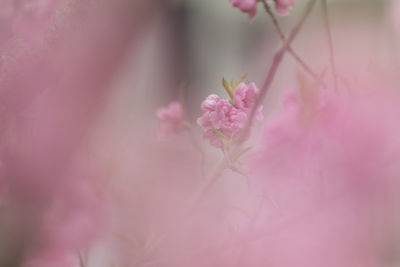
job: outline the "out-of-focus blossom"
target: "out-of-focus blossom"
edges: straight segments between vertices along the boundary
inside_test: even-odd
[[[241,9],[241,10],[249,15],[252,20],[256,14],[257,8],[257,0],[230,0],[231,4],[233,4],[234,7]]]
[[[270,251],[274,263],[280,266],[292,266],[295,261],[298,266],[383,266],[377,263],[376,243],[371,239],[371,232],[376,231],[371,219],[375,211],[372,203],[384,195],[388,184],[397,185],[398,170],[400,148],[398,140],[399,128],[395,123],[399,110],[392,99],[382,91],[356,93],[354,88],[352,96],[338,96],[328,91],[315,91],[315,101],[309,101],[310,97],[303,97],[292,92],[284,98],[282,108],[267,124],[260,142],[259,150],[250,161],[250,171],[249,180],[255,190],[261,189],[274,203],[278,212],[270,215],[264,229],[270,243],[275,245],[264,249]],[[351,259],[347,253],[349,247],[356,248]],[[293,249],[302,246],[301,254],[292,253]],[[386,213],[379,208],[382,216],[393,216],[391,212]],[[315,254],[315,244],[323,244],[318,247],[319,254]],[[286,222],[286,226],[274,227],[283,221]],[[290,241],[284,241],[290,235]]]
[[[360,179],[372,179],[380,170],[377,166],[385,154],[386,142],[385,129],[390,128],[389,118],[385,120],[379,119],[379,113],[370,107],[383,104],[369,99],[347,101],[334,96],[319,96],[316,103],[311,107],[302,99],[291,93],[283,100],[283,110],[266,126],[262,140],[261,151],[258,158],[264,169],[263,175],[266,181],[270,179],[300,179],[312,176],[318,177],[322,170],[325,177],[332,176],[337,181],[344,178],[349,182],[355,182]],[[371,162],[367,165],[361,164],[363,162]],[[392,132],[397,128],[391,127]],[[253,163],[259,162],[256,159]]]
[[[276,12],[281,15],[288,15],[289,11],[289,8],[293,7],[295,4],[295,0],[267,0],[267,2],[274,2]]]
[[[55,266],[75,267],[79,252],[86,251],[94,242],[100,236],[106,235],[107,231],[107,227],[105,207],[105,195],[100,180],[103,176],[93,159],[84,153],[81,152],[77,157],[66,173],[64,179],[69,182],[64,182],[62,187],[58,189],[56,197],[51,201],[46,210],[43,211],[40,223],[37,230],[36,237],[24,256],[24,267]]]
[[[1,160],[4,164],[4,187],[1,180],[0,191],[6,188],[5,205],[0,204],[2,210],[0,251],[0,266],[26,266],[19,263],[40,267],[51,266],[76,267],[77,250],[87,249],[99,232],[105,233],[104,229],[98,231],[104,222],[97,213],[102,213],[106,203],[99,203],[98,192],[92,192],[98,183],[89,181],[86,187],[81,175],[74,173],[65,173],[80,167],[69,165],[75,160],[85,168],[88,164],[76,156],[81,147],[88,147],[87,142],[94,134],[92,122],[101,114],[107,97],[113,88],[107,85],[114,77],[128,50],[135,53],[139,38],[137,33],[151,16],[148,1],[102,0],[90,1],[44,0],[0,0],[0,20],[7,19],[4,25],[13,30],[14,37],[2,47],[1,76],[2,111],[0,115],[2,124],[2,132],[0,140]],[[92,49],[94,43],[107,47],[101,54]],[[13,6],[6,11],[1,8],[9,2]],[[77,59],[81,60],[81,64],[76,65]],[[102,165],[95,162],[95,168]]]
[[[168,106],[157,109],[156,114],[160,120],[160,124],[157,132],[157,136],[160,140],[164,140],[175,134],[177,134],[184,129],[183,116],[183,109],[181,104],[177,101],[172,101]]]

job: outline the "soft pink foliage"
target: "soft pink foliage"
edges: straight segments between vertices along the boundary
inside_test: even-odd
[[[229,0],[233,6],[238,8],[242,11],[249,14],[250,18],[252,19],[256,15],[257,9],[257,0]]]
[[[349,96],[339,96],[325,92],[317,98],[317,102],[310,106],[294,93],[290,93],[284,98],[282,108],[266,125],[258,151],[250,160],[250,183],[275,204],[262,230],[272,244],[265,247],[272,262],[279,266],[321,266],[379,266],[376,245],[372,237],[377,230],[377,226],[373,219],[378,199],[382,198],[388,184],[397,185],[396,181],[387,179],[399,177],[398,169],[400,148],[398,140],[399,128],[396,123],[399,110],[387,95],[377,91]],[[385,212],[384,204],[380,209],[382,221],[385,216],[393,216]],[[348,255],[349,250],[353,250],[352,255]]]
[[[38,226],[37,237],[34,241],[33,246],[27,252],[25,256],[26,259],[24,267],[43,266],[55,266],[76,266],[77,253],[86,251],[97,237],[107,234],[107,226],[105,212],[105,199],[103,191],[98,180],[102,178],[102,174],[99,172],[95,162],[85,154],[81,153],[75,160],[63,178],[69,182],[64,182],[49,206],[43,213],[41,219],[41,224]]]
[[[160,140],[164,140],[168,138],[173,135],[177,134],[184,129],[183,118],[183,110],[182,105],[177,101],[175,101],[170,103],[167,107],[164,107],[157,109],[156,114],[160,120],[160,124],[158,129],[157,136]]]
[[[397,34],[399,33],[400,29],[400,3],[398,0],[394,0],[390,2],[389,1],[388,10],[388,20],[390,24],[390,25]]]
[[[107,125],[97,114],[103,114],[105,96],[114,80],[114,70],[118,69],[141,31],[144,20],[155,21],[144,6],[153,1],[139,0],[75,0],[59,9],[48,28],[57,0],[18,0],[20,9],[0,9],[0,17],[12,17],[14,34],[38,45],[4,58],[13,58],[11,67],[5,60],[6,72],[0,81],[2,133],[0,137],[0,207],[14,209],[18,223],[10,222],[12,231],[21,232],[21,238],[3,242],[8,234],[7,215],[1,222],[0,261],[8,257],[6,248],[16,243],[22,258],[12,266],[35,267],[78,267],[78,252],[87,252],[99,237],[114,242],[120,263],[108,262],[97,263],[103,255],[96,253],[88,266],[144,266],[167,267],[171,266],[212,267],[248,266],[307,267],[371,267],[396,266],[388,261],[398,249],[398,222],[394,218],[399,206],[400,142],[398,97],[389,97],[383,93],[385,86],[379,83],[379,91],[369,95],[341,89],[336,96],[330,87],[310,102],[292,91],[283,99],[281,110],[267,123],[260,143],[254,145],[255,155],[250,160],[249,178],[227,170],[217,174],[215,183],[208,184],[209,180],[201,173],[204,168],[208,177],[208,164],[217,162],[211,157],[203,167],[197,152],[183,139],[176,139],[162,146],[154,142],[154,136],[148,134],[144,112],[132,119],[121,120],[121,128]],[[228,92],[233,99],[223,99],[212,93],[201,104],[202,115],[197,121],[202,128],[204,137],[215,147],[224,148],[225,142],[234,142],[244,128],[259,92],[255,84],[239,83],[236,89]],[[156,111],[160,124],[157,137],[164,139],[187,129],[182,106],[178,101]],[[256,13],[257,0],[229,0],[232,4],[253,18]],[[276,11],[284,16],[294,4],[294,0],[274,0]],[[203,187],[207,189],[197,202],[192,200]],[[248,189],[248,183],[263,192],[261,196]],[[103,161],[87,156],[92,152],[107,159]],[[256,111],[256,119],[262,119],[262,105]],[[158,3],[149,4],[149,10],[157,10]],[[248,154],[244,154],[238,161],[230,162],[236,166]]]
[[[106,211],[106,205],[100,201],[99,174],[89,178],[86,172],[89,163],[78,156],[80,151],[92,146],[94,126],[103,110],[106,97],[111,90],[109,84],[126,55],[127,51],[135,51],[137,36],[146,20],[148,11],[146,1],[105,0],[87,1],[49,0],[50,1],[0,1],[0,9],[7,4],[13,5],[3,13],[1,9],[0,19],[7,18],[7,22],[0,26],[13,27],[13,36],[2,46],[1,75],[1,105],[5,111],[0,114],[3,132],[0,139],[4,175],[1,182],[0,190],[7,192],[0,204],[2,209],[12,214],[2,216],[0,266],[20,266],[32,264],[36,266],[76,266],[77,251],[89,247],[100,228],[105,235],[101,213]],[[101,168],[101,163],[94,161],[94,172]],[[15,265],[2,263],[15,260]],[[92,48],[97,44],[102,52]],[[13,233],[18,233],[17,237],[13,239]],[[10,234],[10,240],[4,238]]]
[[[292,92],[284,99],[282,112],[268,123],[265,129],[261,147],[263,152],[259,154],[262,165],[269,172],[264,172],[265,180],[274,179],[278,176],[285,179],[300,178],[304,175],[310,177],[311,172],[317,178],[320,169],[324,171],[326,177],[328,169],[336,180],[343,179],[348,182],[355,182],[375,177],[376,172],[382,172],[376,166],[386,154],[386,129],[393,131],[397,129],[389,123],[391,118],[379,118],[385,113],[380,113],[370,107],[382,105],[381,112],[388,111],[380,101],[364,97],[360,100],[356,99],[352,100],[342,99],[335,96],[322,96],[314,110],[309,114],[304,112],[303,103]],[[366,166],[361,162],[371,162]],[[252,162],[257,166],[256,161]],[[333,164],[337,168],[332,168]]]
[[[5,20],[7,20],[11,18],[14,12],[13,1],[14,0],[2,0],[0,4],[0,19]]]
[[[289,7],[290,8],[295,5],[295,0],[267,0],[267,2],[271,2],[273,1],[275,5],[275,10],[276,10],[278,14],[283,15],[288,15],[289,11]]]

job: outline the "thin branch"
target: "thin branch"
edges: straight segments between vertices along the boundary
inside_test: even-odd
[[[245,126],[239,137],[239,141],[237,146],[235,150],[239,148],[239,146],[244,138],[247,134],[254,120],[255,115],[258,108],[263,101],[268,90],[271,85],[273,79],[286,51],[292,42],[296,37],[308,16],[312,10],[315,4],[316,0],[310,0],[307,6],[303,15],[300,20],[292,30],[288,39],[284,38],[284,41],[281,48],[275,53],[273,61],[268,73],[267,77],[262,88],[261,87],[260,93],[256,99],[254,104],[250,112],[250,114]],[[227,166],[227,160],[224,158],[217,168],[215,172],[210,177],[206,183],[199,191],[194,198],[193,205],[195,206],[221,175]]]
[[[281,62],[286,51],[299,32],[305,21],[312,10],[317,0],[310,0],[307,6],[303,15],[300,20],[292,30],[289,36],[283,43],[281,48],[275,53],[273,61],[268,73],[265,81],[263,86],[260,91],[260,93],[256,99],[255,103],[251,110],[249,117],[244,128],[239,137],[239,141],[235,150],[240,148],[240,144],[244,138],[247,134],[252,124],[257,110],[260,105],[263,101],[268,90],[272,82],[276,72]],[[184,209],[183,214],[187,216],[187,213],[191,211],[198,205],[200,201],[215,183],[222,174],[225,169],[229,166],[229,163],[225,157],[217,166],[216,170],[213,173],[207,180],[203,186],[195,193],[191,201],[188,202],[188,206]],[[172,234],[172,231],[169,231],[168,234]]]
[[[327,31],[329,45],[330,55],[330,63],[332,71],[334,82],[334,87],[336,92],[338,92],[338,81],[336,67],[335,62],[335,58],[333,46],[333,42],[330,24],[327,4],[327,0],[322,0],[322,11],[325,23],[326,33]]]
[[[248,230],[249,236],[253,236],[254,235],[255,225],[257,222],[260,216],[262,209],[264,201],[264,199],[262,196],[259,204],[257,207],[255,212],[251,218],[249,223],[249,227]],[[244,266],[245,255],[249,248],[249,241],[246,237],[246,239],[243,243],[243,246],[240,252],[239,253],[239,257],[236,266],[241,267],[239,266]]]
[[[185,127],[189,136],[191,142],[194,148],[198,151],[200,158],[200,166],[201,178],[202,180],[206,179],[205,168],[205,154],[202,148],[202,147],[196,138],[196,137],[195,133],[191,124],[186,122],[185,125]]]
[[[221,162],[217,165],[217,168],[213,173],[208,179],[204,185],[200,188],[198,192],[194,194],[193,200],[191,201],[189,206],[189,210],[197,206],[198,204],[204,196],[212,187],[218,179],[222,174],[225,169],[230,165],[226,157],[224,157]]]
[[[310,0],[308,4],[305,9],[305,11],[299,22],[295,26],[292,30],[288,37],[282,45],[280,49],[275,53],[272,64],[268,72],[266,79],[254,104],[251,110],[246,124],[239,137],[239,141],[237,147],[241,146],[240,145],[248,134],[254,120],[256,112],[263,101],[265,97],[267,92],[270,87],[275,76],[277,70],[281,62],[286,51],[299,32],[305,21],[309,15],[313,8],[317,0]]]
[[[263,101],[268,90],[272,82],[276,72],[281,62],[286,51],[299,32],[303,25],[313,8],[317,0],[310,0],[307,6],[303,15],[295,26],[290,33],[288,38],[284,38],[284,41],[280,49],[275,53],[272,64],[270,68],[263,86],[250,112],[250,114],[245,126],[239,137],[239,141],[235,150],[239,148],[242,141],[247,134],[251,125],[252,125],[256,112],[258,108]],[[208,179],[204,185],[194,196],[192,201],[189,207],[195,207],[198,203],[222,174],[225,169],[230,165],[226,158],[224,158],[215,171]]]
[[[288,46],[287,50],[294,58],[298,64],[300,64],[307,73],[315,79],[317,79],[318,75],[308,66],[292,48],[291,46]],[[282,31],[280,27],[277,19],[270,7],[265,1],[262,1],[262,2],[267,13],[268,13],[272,20],[275,28],[282,42],[285,42],[286,37],[285,36]]]
[[[270,68],[266,79],[263,86],[260,91],[250,112],[250,114],[245,126],[239,137],[239,141],[236,146],[235,150],[239,149],[241,144],[248,132],[254,120],[255,115],[258,108],[263,101],[268,90],[272,82],[276,72],[281,62],[286,51],[299,32],[305,21],[312,10],[317,0],[310,0],[307,6],[303,15],[300,20],[295,26],[292,30],[288,38],[284,42],[279,50],[275,53],[272,64]],[[226,158],[224,158],[215,171],[206,182],[204,186],[194,195],[193,201],[190,207],[196,206],[201,199],[217,180],[221,176],[222,172],[226,169],[229,163],[228,163]]]
[[[84,267],[86,266],[85,263],[84,257],[80,251],[78,251],[79,265],[80,267]]]

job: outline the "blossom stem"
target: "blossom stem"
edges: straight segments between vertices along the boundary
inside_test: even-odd
[[[248,237],[252,237],[254,235],[255,229],[255,225],[257,222],[261,214],[264,202],[264,198],[262,196],[260,202],[258,205],[253,215],[250,220],[248,228]],[[249,248],[249,244],[251,240],[247,239],[243,240],[244,241],[243,246],[239,254],[239,258],[237,264],[235,264],[239,267],[244,265],[245,255]]]
[[[194,148],[198,151],[200,158],[200,166],[201,176],[202,180],[204,180],[206,175],[205,174],[205,155],[203,150],[197,139],[192,126],[190,123],[185,122],[184,125],[186,129],[192,144]]]
[[[333,45],[333,41],[330,24],[327,4],[327,0],[322,0],[322,11],[325,23],[325,26],[328,37],[329,48],[330,56],[330,63],[333,76],[334,84],[335,91],[338,92],[338,81],[336,67],[335,61],[335,57]]]
[[[190,208],[193,208],[197,206],[200,201],[206,194],[215,183],[222,174],[225,169],[229,167],[229,162],[227,158],[225,156],[217,166],[217,168],[208,179],[206,182],[195,195],[192,202],[191,203]]]
[[[318,77],[318,76],[305,62],[292,48],[289,44],[287,49],[288,51],[293,57],[297,63],[301,65],[304,70],[311,76],[315,79],[319,78]],[[270,7],[265,1],[262,1],[263,4],[266,11],[271,18],[273,22],[275,28],[282,42],[285,42],[286,37],[285,36],[282,31],[280,27],[277,19]]]
[[[310,0],[308,4],[305,9],[304,13],[297,24],[294,27],[290,33],[288,38],[286,38],[280,49],[274,55],[272,64],[269,70],[265,81],[262,87],[258,96],[255,100],[255,102],[251,110],[245,126],[239,137],[238,147],[243,141],[245,136],[247,136],[250,129],[253,123],[258,108],[263,101],[265,97],[267,92],[271,85],[280,64],[286,51],[299,32],[303,25],[313,8],[317,0]]]

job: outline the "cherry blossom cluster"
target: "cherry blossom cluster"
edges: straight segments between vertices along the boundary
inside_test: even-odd
[[[248,117],[254,104],[257,94],[259,90],[254,83],[247,84],[243,82],[244,76],[239,81],[229,83],[223,80],[223,84],[231,99],[224,99],[215,94],[209,95],[201,104],[202,115],[197,120],[197,124],[202,127],[203,133],[203,137],[209,141],[211,145],[218,148],[225,149],[236,142],[245,125]],[[181,132],[187,128],[184,121],[183,109],[181,103],[177,101],[173,101],[168,106],[157,109],[156,114],[160,121],[159,127],[157,133],[158,139],[165,140],[172,136]],[[263,118],[262,111],[263,105],[257,108],[255,119],[260,120]]]
[[[226,99],[222,99],[218,96],[214,94],[209,95],[201,104],[202,116],[196,121],[203,128],[203,137],[209,141],[212,146],[219,148],[225,148],[236,141],[245,125],[250,111],[255,101],[256,96],[259,90],[254,83],[247,84],[241,81],[236,87],[232,82],[229,86],[225,81],[224,86],[231,98],[230,100]],[[257,119],[262,119],[262,106],[257,109]]]

